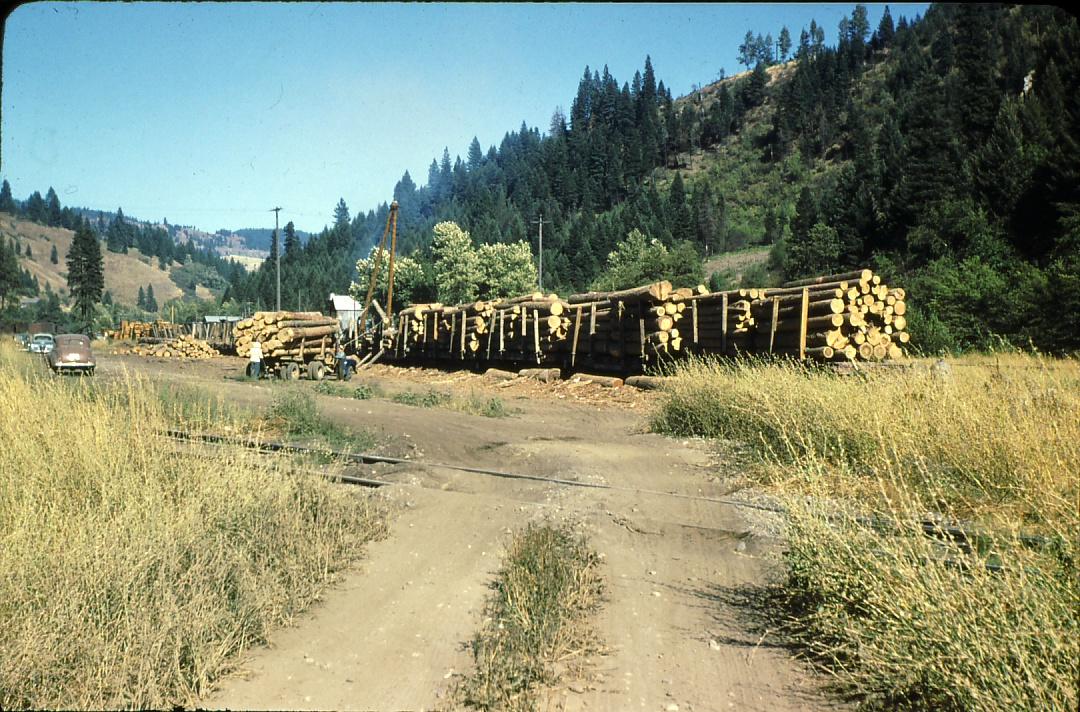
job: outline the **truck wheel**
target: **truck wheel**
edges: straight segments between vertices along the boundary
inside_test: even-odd
[[[320,361],[312,361],[307,366],[307,374],[309,379],[315,381],[320,381],[324,379],[325,373],[325,367]]]
[[[283,380],[291,380],[289,381],[299,380],[300,374],[300,370],[296,363],[291,362],[287,362],[280,367],[281,376]]]

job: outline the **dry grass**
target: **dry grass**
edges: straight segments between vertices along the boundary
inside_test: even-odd
[[[505,564],[494,585],[495,593],[487,603],[485,624],[471,643],[476,669],[459,686],[456,692],[457,704],[483,710],[537,710],[540,690],[558,681],[561,671],[580,665],[586,655],[598,649],[598,644],[587,617],[599,606],[602,589],[598,558],[588,547],[583,539],[564,527],[531,525],[514,536],[505,555]]]
[[[751,445],[757,455],[751,471],[783,498],[788,511],[788,585],[796,626],[805,641],[867,705],[924,709],[1076,709],[1080,653],[1076,554],[1080,517],[1077,510],[1080,464],[1080,363],[1011,353],[954,360],[946,371],[925,368],[846,377],[784,364],[695,362],[683,368],[654,418],[654,427],[663,432],[738,440]],[[932,513],[965,520],[985,533],[973,550],[925,537],[915,523]],[[885,534],[864,526],[868,515],[900,524]],[[1035,532],[1043,538],[1021,542],[1020,532]]]
[[[363,543],[385,531],[379,507],[361,493],[288,471],[284,461],[230,448],[184,452],[167,446],[155,433],[175,421],[213,425],[232,416],[209,405],[204,410],[193,397],[161,399],[155,388],[139,380],[56,379],[24,368],[26,356],[6,349],[0,351],[0,627],[0,708],[160,708],[194,703],[229,668],[239,650],[266,639],[267,631],[313,601],[339,570],[356,558]]]

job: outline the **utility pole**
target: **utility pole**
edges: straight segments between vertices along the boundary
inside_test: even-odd
[[[281,311],[281,274],[280,270],[281,246],[278,240],[278,228],[280,207],[276,207],[270,210],[275,212],[275,227],[272,244],[277,245],[276,264],[276,311]]]
[[[539,246],[538,250],[539,258],[539,268],[538,272],[539,290],[543,292],[543,225],[546,223],[550,225],[551,221],[545,221],[541,212],[537,221],[531,221],[535,224],[538,224],[539,228]]]

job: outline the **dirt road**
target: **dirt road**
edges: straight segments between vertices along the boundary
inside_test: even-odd
[[[320,395],[321,412],[341,424],[375,432],[385,452],[410,455],[410,465],[366,467],[356,472],[399,483],[388,491],[403,506],[387,540],[372,545],[364,562],[318,605],[245,659],[246,676],[228,680],[201,705],[208,708],[309,709],[446,709],[446,693],[470,661],[465,645],[481,623],[481,610],[509,533],[531,520],[571,521],[603,556],[608,597],[596,623],[608,650],[590,661],[588,678],[569,681],[545,699],[548,710],[772,710],[837,708],[820,690],[820,683],[744,605],[776,571],[777,541],[768,534],[776,524],[765,513],[702,499],[725,497],[734,486],[724,475],[724,464],[700,442],[674,440],[644,432],[652,395],[625,388],[616,393],[588,384],[513,384],[500,388],[476,375],[379,368],[360,377],[387,392],[430,388],[499,397],[516,413],[506,418],[485,418],[442,409],[402,406],[383,398],[362,401]],[[205,385],[239,402],[266,403],[280,387],[311,388],[312,384],[256,384],[228,380],[243,367],[238,359],[222,359],[183,366],[130,356],[104,356],[98,371],[107,376],[122,368]],[[438,467],[429,463],[454,463],[619,487],[600,489],[491,478]]]

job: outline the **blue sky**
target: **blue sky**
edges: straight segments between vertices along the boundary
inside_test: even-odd
[[[63,204],[90,207],[207,229],[273,226],[272,206],[282,206],[281,221],[312,232],[329,223],[339,197],[356,213],[391,199],[394,184],[407,169],[418,184],[426,182],[428,165],[448,146],[451,156],[464,155],[474,135],[486,150],[524,122],[545,132],[556,106],[568,112],[584,68],[608,67],[618,82],[630,81],[649,54],[657,75],[677,96],[741,69],[735,58],[746,31],[777,36],[785,24],[795,40],[814,18],[834,45],[838,24],[855,4],[630,4],[188,3],[72,3],[23,4],[8,17],[4,28],[0,171],[18,199],[54,186]],[[894,19],[925,13],[927,5],[889,4]],[[885,4],[867,4],[872,28],[876,28]]]

